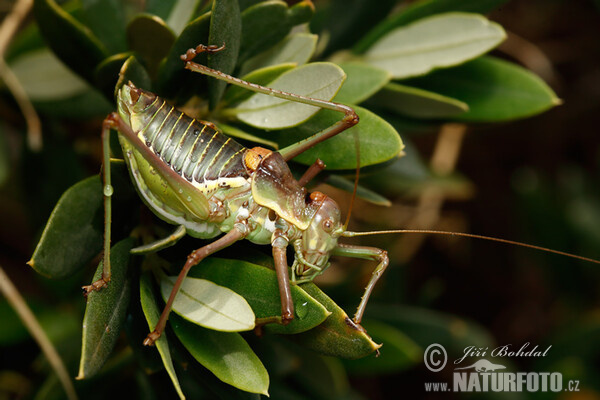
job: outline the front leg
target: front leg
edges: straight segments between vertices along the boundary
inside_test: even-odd
[[[286,253],[286,249],[289,241],[283,236],[281,230],[276,230],[273,235],[274,239],[272,240],[274,263],[279,287],[282,313],[281,316],[281,324],[286,325],[294,319],[294,306],[290,288],[288,267]]]

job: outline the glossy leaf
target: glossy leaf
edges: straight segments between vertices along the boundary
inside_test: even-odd
[[[50,216],[31,259],[28,263],[39,273],[47,277],[58,279],[66,278],[80,269],[101,251],[103,232],[103,200],[101,180],[99,176],[93,176],[78,183],[69,188],[60,198]],[[126,202],[135,194],[128,179],[126,169],[122,162],[111,162],[111,172],[115,194],[113,198],[113,206],[122,201]]]
[[[205,329],[187,322],[174,314],[170,319],[171,325],[177,336],[193,357],[222,381],[244,391],[268,395],[269,377],[267,372],[260,360],[240,335],[236,333],[217,332],[209,329]]]
[[[231,290],[207,280],[188,277],[183,282],[173,304],[173,311],[189,321],[207,328],[227,332],[234,332],[250,330],[255,327],[255,317],[253,311],[244,298]],[[177,277],[167,277],[161,280],[161,294],[166,302],[172,290]]]
[[[36,109],[42,114],[50,115],[54,118],[67,118],[73,120],[87,120],[95,118],[101,119],[114,110],[114,106],[99,92],[93,89],[89,89],[82,93],[62,100],[55,100],[39,101],[35,102]]]
[[[216,126],[218,126],[219,130],[223,132],[226,135],[233,138],[249,141],[266,146],[270,147],[276,150],[279,148],[278,143],[264,139],[255,135],[253,135],[233,126],[221,123]]]
[[[208,67],[212,68],[226,74],[231,74],[235,68],[238,58],[240,47],[240,36],[242,29],[242,24],[238,2],[238,0],[213,0],[209,37],[209,43],[218,45],[225,44],[225,49],[216,53],[208,54]],[[209,104],[211,109],[216,107],[224,92],[227,82],[216,79],[208,79],[209,97]]]
[[[485,14],[507,2],[509,0],[421,0],[412,3],[376,26],[354,46],[353,51],[356,53],[363,53],[378,40],[397,27],[403,26],[420,19],[428,17],[432,15],[450,12],[468,12]]]
[[[353,45],[390,13],[395,8],[403,8],[407,5],[396,0],[379,0],[375,2],[371,0],[353,0],[351,3],[346,0],[332,0],[327,3],[326,8],[319,6],[320,13],[327,15],[316,18],[311,21],[311,30],[317,32],[322,32],[326,38],[320,46],[325,46],[323,54],[327,55],[333,51],[341,49],[348,49]]]
[[[385,162],[399,156],[404,146],[396,130],[387,122],[370,111],[359,106],[353,106],[360,119],[359,124],[299,155],[293,160],[309,165],[313,163],[315,159],[319,158],[326,164],[328,169],[354,169],[356,165],[356,153],[354,130],[358,133],[360,148],[360,166],[367,166]],[[299,141],[334,124],[342,118],[342,113],[329,110],[322,110],[307,122],[297,127],[277,132],[272,132],[267,136],[280,143],[281,148]]]
[[[178,35],[185,29],[188,23],[199,0],[179,0],[174,2],[174,6],[171,7],[168,17],[166,20],[167,25]]]
[[[164,21],[158,17],[150,15],[139,15],[130,22],[127,27],[127,41],[131,50],[136,52],[139,57],[144,61],[144,65],[148,69],[150,76],[155,77],[158,71],[159,64],[167,55],[176,39],[174,34]]]
[[[357,197],[374,204],[387,207],[391,206],[391,201],[379,194],[363,186],[359,185],[357,188],[356,195]],[[332,186],[346,191],[352,194],[354,187],[354,182],[347,179],[338,175],[331,175],[326,179],[326,183]]]
[[[282,74],[294,68],[294,64],[289,63],[285,64],[281,64],[267,67],[256,70],[247,75],[243,76],[242,79],[248,82],[255,83],[263,86],[267,86]],[[226,104],[233,104],[249,98],[256,93],[251,90],[238,86],[231,85],[227,90],[223,99]]]
[[[174,97],[181,89],[184,85],[189,86],[192,73],[184,70],[184,63],[180,57],[183,54],[190,48],[194,48],[199,44],[204,43],[208,43],[210,20],[210,13],[206,13],[189,23],[177,38],[170,50],[166,58],[162,63],[159,69],[156,85],[160,94],[165,97]],[[206,55],[201,55],[196,58],[198,62],[203,63],[206,59]],[[195,74],[195,79],[200,79],[199,74]]]
[[[144,314],[148,324],[149,332],[154,329],[159,319],[161,311],[158,305],[157,300],[152,289],[151,277],[149,273],[145,273],[140,278],[140,300]],[[161,336],[155,341],[155,345],[159,353],[164,366],[173,384],[176,391],[181,399],[186,399],[181,389],[178,378],[175,371],[167,339],[167,333],[163,332]]]
[[[104,96],[112,102],[115,97],[115,89],[119,78],[119,74],[124,64],[132,55],[132,53],[129,52],[125,53],[120,53],[109,57],[101,62],[98,66],[95,73],[95,79],[97,88],[104,94]]]
[[[391,74],[384,70],[363,63],[351,62],[347,62],[338,64],[346,72],[347,78],[334,100],[337,102],[348,104],[358,104],[367,99],[380,90],[391,78]]]
[[[298,65],[302,65],[308,62],[312,56],[315,50],[318,37],[317,35],[306,33],[296,33],[287,37],[271,48],[254,56],[244,63],[241,69],[241,74],[245,74],[251,71],[270,66],[292,63]]]
[[[145,12],[156,16],[164,20],[170,15],[175,5],[179,1],[175,0],[145,0]]]
[[[318,107],[307,105],[299,102],[280,99],[275,97],[258,93],[236,106],[235,113],[238,119],[252,126],[265,129],[278,129],[295,126],[305,121],[319,111]],[[296,68],[283,74],[268,86],[287,92],[325,100],[329,100],[333,98],[339,89],[345,78],[343,70],[333,63],[313,63]]]
[[[511,120],[535,115],[561,103],[552,90],[538,77],[520,66],[495,58],[486,56],[472,61],[464,65],[450,69],[436,72],[424,78],[412,79],[405,84],[435,92],[465,102],[470,110],[454,118],[463,121],[487,122]]]
[[[60,279],[69,276],[81,268],[100,252],[102,244],[102,229],[103,225],[102,202],[103,198],[101,181],[98,176],[93,176],[78,183],[67,190],[59,200],[50,217],[31,259],[28,264],[41,274],[47,277]]]
[[[314,11],[314,7],[310,1],[302,1],[289,8],[285,2],[278,0],[269,0],[251,6],[244,10],[241,15],[242,19],[242,39],[240,51],[240,60],[245,60],[265,50],[278,43],[287,36],[293,26],[309,21]]]
[[[130,81],[133,82],[136,87],[142,88],[147,90],[151,90],[151,80],[149,75],[145,68],[141,65],[135,56],[130,56],[125,62],[119,72],[119,78],[117,83],[115,87],[115,92],[119,88],[124,84]]]
[[[11,68],[31,101],[43,101],[58,100],[72,97],[80,94],[86,91],[90,88],[88,84],[64,65],[48,48],[26,53],[11,63]]]
[[[110,261],[112,277],[108,286],[100,291],[95,291],[88,294],[86,309],[83,321],[83,327],[82,346],[80,364],[77,379],[82,379],[94,376],[102,367],[110,355],[120,334],[121,329],[124,322],[131,295],[130,282],[127,276],[130,256],[129,252],[133,245],[133,238],[128,238],[117,243],[111,248]],[[96,281],[102,277],[103,263],[101,261],[92,280]]]
[[[66,65],[89,82],[93,82],[93,73],[97,65],[108,56],[108,52],[101,42],[94,36],[90,29],[83,25],[62,9],[52,0],[35,0],[33,9],[36,20],[45,39],[52,50]]]
[[[252,308],[257,318],[267,318],[281,315],[281,301],[275,272],[269,268],[243,261],[222,259],[212,257],[201,262],[190,271],[189,276],[197,278],[207,279],[215,283],[229,288],[245,298]],[[264,328],[267,332],[276,333],[299,333],[313,328],[323,322],[329,315],[328,310],[298,286],[292,285],[290,288],[294,302],[295,312],[295,318],[287,325],[268,324]]]
[[[482,16],[476,14],[458,13],[448,13],[427,18],[413,23],[405,27],[398,28],[389,33],[373,45],[364,55],[364,61],[374,66],[381,68],[390,72],[394,78],[404,78],[414,76],[423,75],[434,69],[457,65],[474,58],[490,50],[499,44],[506,36],[501,26],[488,20]]]
[[[311,330],[291,337],[302,345],[321,354],[350,359],[356,359],[364,357],[372,353],[381,347],[372,340],[366,332],[365,332],[350,319],[347,314],[315,285],[311,283],[300,285],[306,292],[326,307],[332,314],[322,324]]]
[[[344,362],[347,370],[350,374],[372,375],[397,372],[414,366],[422,362],[423,356],[423,348],[416,343],[401,331],[388,324],[373,320],[363,321],[363,325],[376,342],[385,343],[382,348],[378,357],[370,356],[359,361],[349,360]]]
[[[111,54],[127,51],[125,31],[125,15],[122,2],[118,0],[81,0],[82,5],[80,16],[82,23],[91,30],[94,34],[103,44]]]
[[[403,85],[396,83],[389,83],[371,99],[373,104],[409,117],[418,118],[448,118],[462,114],[468,110],[469,106],[464,102],[445,96],[425,90]]]

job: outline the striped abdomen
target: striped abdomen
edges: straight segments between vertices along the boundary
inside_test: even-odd
[[[193,184],[207,188],[209,183],[211,187],[220,185],[227,186],[226,178],[248,177],[244,162],[244,153],[246,148],[233,140],[202,123],[186,115],[165,102],[166,101],[158,97],[144,111],[136,115],[140,128],[137,136],[157,155],[176,172]]]

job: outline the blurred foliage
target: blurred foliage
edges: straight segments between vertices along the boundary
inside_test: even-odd
[[[129,80],[174,102],[191,114],[210,121],[245,144],[268,141],[282,148],[332,124],[339,116],[327,110],[305,116],[294,104],[282,114],[267,104],[248,112],[253,95],[185,70],[178,56],[199,43],[226,44],[227,51],[198,61],[268,87],[282,81],[297,92],[310,83],[313,91],[335,85],[328,98],[352,105],[360,113],[361,179],[351,230],[392,229],[415,225],[420,212],[438,212],[439,205],[422,201],[433,193],[450,203],[427,228],[466,231],[520,240],[598,258],[600,206],[598,148],[594,133],[598,124],[597,45],[599,15],[592,2],[497,0],[352,1],[295,2],[238,0],[192,1],[73,0],[58,4],[51,0],[35,0],[34,18],[15,38],[5,57],[44,121],[44,150],[34,154],[25,147],[24,130],[15,102],[0,82],[0,262],[21,288],[72,374],[87,378],[76,382],[79,395],[91,399],[115,395],[137,398],[257,398],[267,391],[274,399],[425,397],[423,382],[450,380],[450,373],[431,373],[422,365],[423,351],[431,343],[443,344],[452,358],[460,357],[465,346],[494,347],[500,344],[553,346],[547,359],[505,359],[513,371],[560,371],[565,379],[578,379],[584,395],[599,397],[598,272],[595,265],[496,244],[445,238],[428,240],[417,257],[406,256],[422,245],[392,234],[353,241],[389,250],[391,263],[367,308],[364,325],[369,335],[347,328],[345,311],[355,307],[375,265],[338,260],[316,283],[293,289],[313,302],[289,333],[268,325],[260,338],[252,332],[217,332],[176,317],[154,349],[140,345],[162,308],[159,286],[149,270],[163,269],[175,276],[188,253],[204,243],[188,237],[156,256],[128,256],[131,232],[142,226],[161,238],[173,229],[151,215],[134,193],[123,164],[114,163],[115,199],[113,233],[116,285],[92,296],[86,310],[78,287],[91,281],[101,245],[100,125],[103,117],[113,109],[115,86]],[[0,398],[64,398],[60,385],[6,301],[0,302],[2,361],[0,372]],[[269,247],[240,243],[217,255],[230,261],[209,260],[191,273],[227,287],[246,298],[258,318],[278,307]],[[291,162],[292,171],[299,173],[320,156],[330,168],[319,177],[322,189],[347,209],[356,157],[352,131],[325,142]],[[456,173],[426,160],[450,123],[471,123]],[[510,35],[493,56],[484,55],[506,39],[502,26],[538,44],[548,55],[550,64],[531,43]],[[516,122],[559,105],[556,89],[566,105],[543,116]],[[529,398],[529,394],[495,394],[504,398]],[[31,258],[34,269],[53,281],[32,272],[24,263]],[[444,393],[440,398],[476,397]],[[530,397],[556,398],[555,394],[539,393]],[[380,358],[372,354],[381,342]],[[397,158],[403,142],[405,157]]]

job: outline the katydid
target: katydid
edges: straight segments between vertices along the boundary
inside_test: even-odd
[[[338,122],[306,139],[278,151],[273,151],[260,147],[246,148],[216,130],[214,125],[191,118],[154,94],[136,87],[131,83],[123,85],[117,92],[118,112],[111,113],[104,121],[102,135],[103,146],[105,227],[104,238],[104,264],[102,278],[83,288],[87,292],[104,288],[110,282],[111,185],[109,143],[110,129],[116,129],[125,160],[140,197],[158,217],[178,227],[172,237],[143,247],[140,251],[163,248],[187,233],[193,237],[207,239],[226,233],[211,243],[191,252],[175,283],[157,325],[143,343],[150,346],[158,339],[163,331],[177,293],[190,268],[206,257],[242,239],[246,239],[258,244],[271,244],[281,301],[281,316],[277,322],[287,325],[295,316],[290,290],[290,282],[294,284],[311,281],[329,267],[330,255],[369,259],[378,262],[369,281],[352,322],[361,330],[360,323],[373,288],[389,264],[387,252],[378,248],[337,243],[339,238],[378,233],[411,231],[362,232],[347,232],[337,202],[320,192],[308,193],[304,186],[326,166],[318,159],[299,180],[294,179],[286,162],[319,143],[334,136],[358,123],[358,117],[352,108],[342,104],[289,93],[247,82],[194,62],[194,57],[201,52],[218,52],[224,47],[198,45],[181,56],[186,69],[204,74],[250,90],[288,100],[337,111],[344,114]],[[296,259],[290,269],[287,262],[287,249],[291,245]],[[449,232],[453,234],[495,240],[491,238]],[[427,233],[449,233],[430,231],[419,231]]]

